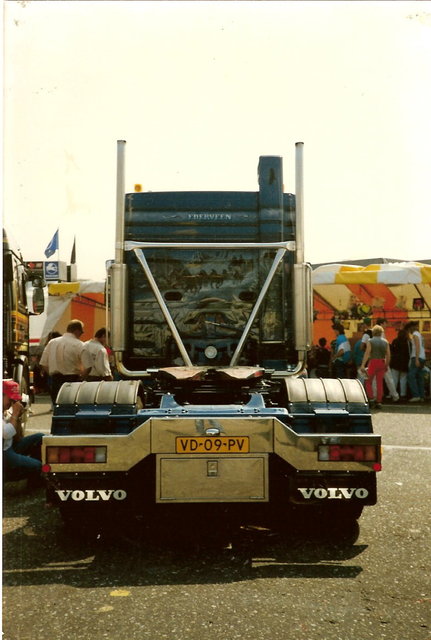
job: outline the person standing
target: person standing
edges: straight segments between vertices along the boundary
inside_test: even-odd
[[[388,341],[382,337],[384,332],[383,327],[379,325],[375,325],[372,330],[372,337],[367,343],[360,371],[365,372],[365,367],[368,362],[368,376],[365,382],[365,389],[370,402],[376,401],[375,407],[379,409],[382,405],[383,391],[383,380],[390,363],[390,349]],[[376,398],[374,398],[373,385],[374,378],[376,381]]]
[[[107,381],[114,380],[111,372],[107,350],[106,348],[107,336],[106,328],[102,328],[95,332],[94,338],[84,343],[84,345],[81,356],[84,372],[83,376],[86,381],[99,381],[103,380]]]
[[[355,343],[353,350],[353,362],[356,369],[356,375],[358,380],[364,385],[364,377],[361,371],[361,366],[367,342],[369,341],[372,336],[371,330],[370,328],[371,322],[370,318],[364,318],[361,327],[363,334],[361,338]]]
[[[407,378],[411,394],[410,402],[424,401],[425,393],[424,383],[425,371],[424,369],[426,360],[424,342],[423,338],[419,331],[419,323],[416,321],[411,321],[406,324],[405,328],[409,335],[410,341],[410,360]]]
[[[356,378],[364,385],[364,377],[361,371],[361,367],[364,353],[364,349],[362,347],[362,342],[360,338],[354,345],[352,353],[353,355],[353,362],[356,372]]]
[[[329,350],[327,347],[327,341],[325,337],[323,337],[318,340],[318,345],[315,351],[316,375],[321,378],[329,378],[329,367],[331,355]]]
[[[80,381],[82,372],[81,354],[84,345],[80,338],[84,332],[84,324],[79,320],[73,319],[67,326],[66,332],[60,337],[54,338],[48,342],[42,354],[40,364],[52,379],[51,388],[51,397],[54,403],[61,387],[64,382],[71,382]]]
[[[345,378],[347,374],[347,365],[351,359],[351,346],[349,341],[345,335],[344,328],[340,323],[335,323],[332,327],[336,333],[336,337],[333,358],[332,365],[333,363],[333,372],[336,378]]]
[[[55,401],[55,397],[53,400],[52,387],[52,376],[47,373],[47,370],[42,367],[40,363],[41,357],[39,357],[39,367],[42,373],[46,379],[46,383],[47,387],[51,400],[52,405],[51,410],[52,412],[54,407]],[[53,331],[48,334],[47,340],[45,346],[54,338],[61,337],[61,333],[57,331]]]
[[[385,381],[390,396],[393,402],[397,402],[399,399],[399,395],[397,391],[395,386],[394,381],[392,374],[391,369],[388,367],[385,373],[384,378],[384,383]],[[383,339],[386,339],[385,334],[385,328],[387,324],[387,320],[384,318],[377,318],[376,325],[381,326],[383,331],[382,336]]]
[[[20,420],[24,407],[21,402],[22,400],[18,383],[11,379],[7,379],[3,381],[3,467],[6,472],[9,470],[22,472],[27,477],[30,482],[40,480],[41,463],[40,458],[40,451],[43,435],[42,433],[37,433],[24,437]]]
[[[409,337],[405,327],[399,330],[397,337],[391,342],[391,370],[394,383],[396,390],[399,383],[399,393],[401,398],[405,399],[407,395],[407,375],[409,367],[410,356],[409,341]]]
[[[365,352],[366,345],[369,340],[372,336],[371,328],[371,318],[367,317],[363,319],[363,323],[362,327],[363,333],[361,340],[361,343],[363,352]]]

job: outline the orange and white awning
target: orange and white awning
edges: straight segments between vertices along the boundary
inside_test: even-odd
[[[431,266],[420,263],[412,262],[402,262],[398,263],[377,264],[362,266],[335,264],[323,265],[313,270],[312,278],[313,286],[332,284],[382,284],[391,285],[414,284],[431,284]]]

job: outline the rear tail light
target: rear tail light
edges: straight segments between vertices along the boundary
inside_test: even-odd
[[[379,459],[378,448],[374,445],[321,445],[318,449],[318,459],[321,461],[340,461],[371,462],[377,462]]]
[[[48,446],[46,449],[46,462],[49,464],[74,464],[97,463],[105,463],[107,459],[107,446],[62,446],[58,447]]]

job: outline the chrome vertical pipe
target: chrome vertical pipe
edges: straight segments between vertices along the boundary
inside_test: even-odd
[[[296,242],[297,246],[296,253],[296,263],[300,264],[304,262],[304,200],[303,195],[304,191],[303,178],[303,156],[304,142],[297,142],[295,145],[296,156],[295,154],[295,185],[296,207]]]
[[[123,140],[117,140],[117,169],[116,192],[116,225],[115,248],[115,261],[111,266],[109,272],[110,299],[109,320],[108,327],[109,325],[111,336],[111,347],[116,354],[125,350],[126,346],[126,330],[127,290],[126,266],[124,263],[124,221],[125,199],[125,148],[126,142]]]
[[[116,233],[115,256],[115,262],[119,264],[123,263],[124,224],[125,194],[125,149],[126,141],[122,140],[117,140],[117,167],[116,190]]]

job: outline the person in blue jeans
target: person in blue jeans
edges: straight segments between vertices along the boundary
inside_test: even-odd
[[[3,467],[7,477],[8,471],[18,472],[18,474],[28,478],[36,484],[40,477],[41,468],[40,451],[43,436],[42,432],[23,437],[21,424],[19,419],[25,408],[21,403],[22,397],[20,393],[19,386],[14,380],[3,380]]]
[[[425,364],[426,360],[424,342],[423,338],[419,331],[419,325],[417,321],[411,321],[406,324],[405,329],[408,333],[410,340],[410,359],[407,377],[409,386],[412,396],[409,402],[423,402],[425,395],[424,383],[425,373]]]

